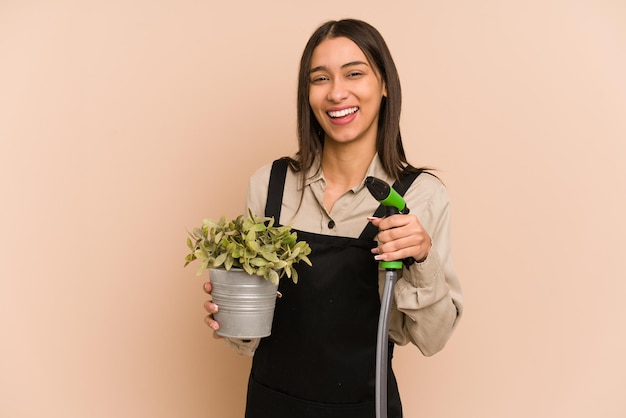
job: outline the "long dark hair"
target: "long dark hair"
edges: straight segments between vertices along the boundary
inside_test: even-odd
[[[302,173],[301,181],[304,186],[306,172],[311,168],[317,156],[321,155],[324,144],[324,134],[309,105],[310,69],[313,51],[323,40],[344,37],[350,39],[361,49],[371,65],[377,70],[386,88],[387,96],[382,98],[379,117],[376,145],[377,153],[386,172],[396,180],[404,173],[417,170],[407,162],[402,142],[400,130],[401,96],[401,87],[398,73],[390,52],[381,34],[371,24],[355,19],[346,19],[337,21],[329,21],[321,25],[313,34],[308,41],[301,57],[298,80],[297,101],[297,126],[299,149],[294,159],[288,158],[293,169]]]

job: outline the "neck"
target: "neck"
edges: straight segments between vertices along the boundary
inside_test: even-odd
[[[359,184],[364,178],[368,168],[376,153],[375,147],[355,147],[354,144],[333,144],[329,147],[325,146],[322,155],[322,159],[321,163],[326,181],[347,190]]]

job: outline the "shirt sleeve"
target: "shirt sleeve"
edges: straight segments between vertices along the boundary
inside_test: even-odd
[[[394,304],[390,319],[390,338],[401,346],[410,342],[417,346],[425,356],[430,356],[441,350],[449,339],[461,316],[463,307],[461,286],[453,266],[451,254],[450,231],[450,206],[447,192],[444,186],[436,177],[422,173],[420,182],[408,191],[405,197],[407,204],[417,216],[422,225],[432,238],[432,249],[424,261],[404,267],[394,289]]]
[[[246,205],[244,213],[247,213],[249,209],[257,216],[264,216],[269,186],[269,181],[272,165],[271,163],[263,166],[256,171],[251,177],[249,181],[246,200]]]

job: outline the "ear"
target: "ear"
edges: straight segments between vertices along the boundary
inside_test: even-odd
[[[383,81],[382,89],[382,93],[383,97],[387,98],[387,92],[386,85]]]

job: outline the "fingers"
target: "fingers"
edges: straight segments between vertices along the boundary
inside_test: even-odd
[[[375,256],[375,260],[380,261],[394,261],[412,257],[418,260],[424,259],[430,250],[430,240],[426,239],[415,241],[414,237],[410,237],[379,244],[379,246],[373,249],[372,252]]]
[[[415,231],[424,230],[415,215],[410,214],[408,215],[394,215],[384,218],[370,217],[366,218],[375,226],[379,228],[380,232],[386,231],[393,232],[401,235],[394,236],[395,238],[399,237],[403,234],[405,235],[410,234],[410,230],[403,229],[407,227]]]
[[[394,215],[386,218],[379,218],[369,217],[368,220],[375,226],[379,228],[379,232],[377,238],[379,242],[384,243],[413,237],[415,241],[415,245],[426,233],[415,215]]]
[[[380,222],[384,219],[383,218],[379,218],[371,216],[366,218],[368,219],[367,220],[371,222],[374,226],[379,227]]]
[[[217,331],[219,328],[219,323],[213,319],[212,315],[207,315],[205,318],[205,323],[211,328],[215,331]]]
[[[218,336],[216,332],[220,327],[218,322],[214,319],[213,315],[217,313],[219,309],[218,305],[209,300],[204,303],[204,309],[210,314],[205,317],[205,322],[213,331],[213,338],[220,339],[224,337]],[[203,287],[204,287],[205,292],[210,293],[211,289],[210,283],[205,283]]]
[[[384,218],[367,218],[371,223],[379,228],[379,232],[377,238],[379,245],[372,250],[376,260],[383,261],[392,261],[412,257],[418,260],[424,259],[430,250],[431,244],[431,238],[419,222],[415,215],[394,215]]]
[[[208,300],[204,303],[204,307],[207,312],[212,315],[218,312],[219,307],[218,306],[218,305],[209,300]]]
[[[380,218],[376,218],[372,217],[367,219],[369,220],[382,231],[384,231],[396,228],[401,228],[408,225],[417,226],[421,226],[418,220],[416,215],[412,214],[404,215],[398,215],[400,214]]]
[[[210,281],[203,284],[203,289],[206,293],[210,294],[212,289]]]
[[[219,330],[219,323],[213,319],[212,315],[207,315],[205,318],[205,322],[213,331],[213,338],[218,339],[224,338],[220,336],[219,336],[216,331]]]

